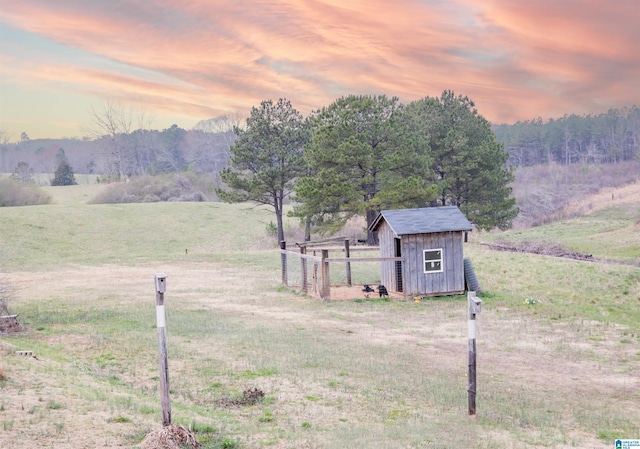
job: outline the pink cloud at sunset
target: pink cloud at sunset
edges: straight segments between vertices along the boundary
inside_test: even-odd
[[[513,0],[406,0],[304,1],[286,0],[234,2],[230,1],[126,0],[102,1],[0,0],[0,129],[16,135],[25,130],[32,138],[79,135],[81,126],[89,121],[88,109],[109,99],[137,106],[157,118],[158,126],[190,127],[198,121],[228,112],[244,114],[263,100],[285,97],[306,114],[348,94],[387,94],[408,102],[451,89],[474,100],[480,113],[495,123],[564,115],[595,113],[640,103],[640,54],[636,51],[640,40],[640,10],[633,0],[596,1],[580,0],[524,2]],[[87,106],[84,114],[78,113],[80,104]],[[50,121],[43,111],[52,111]]]

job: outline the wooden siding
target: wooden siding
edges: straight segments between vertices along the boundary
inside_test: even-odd
[[[404,260],[402,268],[403,284],[403,293],[407,296],[433,295],[462,293],[465,289],[464,278],[463,231],[450,231],[437,233],[401,235],[401,249]],[[383,221],[378,228],[381,257],[395,257],[395,241],[396,235],[387,223]],[[443,249],[443,271],[436,273],[424,273],[423,249]],[[397,291],[396,262],[381,262],[381,281],[391,291]]]
[[[464,266],[462,248],[462,231],[449,232],[426,234],[415,234],[402,236],[403,249],[408,248],[404,253],[405,260],[404,267],[405,295],[430,295],[460,293],[464,291]],[[423,249],[439,249],[443,250],[443,271],[435,273],[424,273]]]

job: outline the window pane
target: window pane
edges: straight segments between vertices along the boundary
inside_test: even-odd
[[[439,261],[427,261],[425,264],[425,272],[437,272],[441,271],[441,262]]]
[[[435,250],[423,250],[424,264],[424,273],[435,272],[442,272],[442,249]]]
[[[441,260],[441,251],[439,250],[436,250],[432,251],[425,251],[425,260]]]

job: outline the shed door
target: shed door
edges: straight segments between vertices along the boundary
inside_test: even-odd
[[[395,261],[396,286],[398,292],[403,292],[403,286],[402,265],[402,261]],[[401,244],[401,238],[395,238],[395,257],[402,257]]]

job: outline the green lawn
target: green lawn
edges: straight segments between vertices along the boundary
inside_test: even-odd
[[[483,309],[478,318],[478,416],[472,420],[467,413],[467,313],[465,296],[411,300],[320,301],[280,287],[279,254],[267,227],[275,219],[269,209],[217,203],[164,203],[109,205],[86,204],[101,185],[48,188],[55,200],[52,205],[0,209],[0,280],[13,286],[12,310],[30,330],[26,334],[0,338],[0,447],[23,449],[38,447],[85,448],[138,447],[146,433],[160,425],[154,273],[167,274],[166,309],[173,422],[193,428],[204,448],[546,448],[611,448],[615,438],[637,438],[640,434],[640,267],[599,264],[518,253],[498,252],[472,241],[465,246],[482,286]],[[502,233],[500,237],[559,241],[606,257],[625,257],[625,240],[606,236],[634,225],[634,214],[612,211],[530,230]],[[252,405],[230,405],[253,387],[265,393],[263,399]],[[20,349],[33,351],[38,359],[15,355]]]
[[[161,203],[94,205],[73,202],[78,199],[84,200],[83,186],[49,187],[51,193],[55,193],[53,205],[0,209],[0,227],[12,232],[0,241],[0,265],[8,268],[43,269],[61,264],[75,264],[92,265],[110,263],[134,264],[144,261],[175,260],[188,254],[193,258],[275,247],[275,241],[266,234],[266,225],[274,220],[273,213],[266,209],[247,205],[231,205],[220,203]],[[60,189],[64,195],[58,195],[54,189]]]

